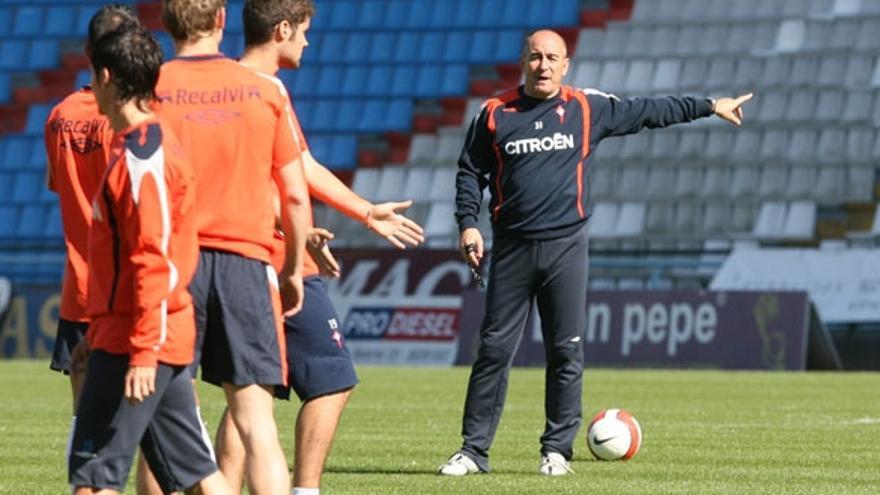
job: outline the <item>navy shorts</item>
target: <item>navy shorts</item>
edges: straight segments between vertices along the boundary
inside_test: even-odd
[[[285,319],[284,325],[287,344],[287,354],[290,386],[299,398],[304,401],[354,387],[359,381],[355,371],[351,357],[343,338],[341,323],[329,297],[324,283],[318,276],[304,279],[304,300],[303,309],[295,315]],[[290,387],[276,387],[276,398],[289,399]]]
[[[160,363],[157,369],[155,392],[141,403],[131,406],[124,398],[124,380],[129,364],[129,356],[111,354],[96,349],[90,357],[82,395],[79,403],[68,462],[70,484],[123,491],[137,450],[139,446],[164,492],[182,491],[191,487],[218,470],[213,458],[213,449],[203,431],[203,427],[197,412],[191,379],[184,366],[171,366]]]
[[[71,361],[71,355],[74,348],[79,342],[83,340],[88,329],[88,322],[81,322],[62,319],[59,319],[57,329],[56,336],[52,358],[50,364],[50,369],[69,374]]]
[[[256,384],[272,386],[285,384],[286,365],[280,301],[276,274],[270,266],[263,262],[227,252],[202,249],[196,273],[189,287],[193,300],[197,329],[195,358],[190,368],[191,377],[195,378],[197,365],[201,364],[203,381],[220,386],[225,383],[241,386]]]

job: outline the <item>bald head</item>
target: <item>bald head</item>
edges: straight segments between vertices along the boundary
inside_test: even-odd
[[[528,35],[524,41],[521,59],[521,67],[525,77],[524,92],[529,96],[541,99],[553,98],[559,91],[562,80],[567,73],[569,66],[569,62],[565,40],[557,32],[550,30],[537,30]]]

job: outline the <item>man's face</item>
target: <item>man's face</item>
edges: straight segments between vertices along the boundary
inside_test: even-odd
[[[533,34],[527,42],[522,55],[521,66],[525,77],[524,90],[527,95],[536,98],[545,99],[555,96],[559,90],[563,77],[567,74],[569,63],[564,42],[557,34],[550,31],[540,31]]]
[[[310,18],[307,17],[302,23],[290,27],[294,32],[289,34],[280,51],[281,67],[295,69],[300,67],[302,57],[304,50],[309,44],[307,38],[307,32],[310,26]]]

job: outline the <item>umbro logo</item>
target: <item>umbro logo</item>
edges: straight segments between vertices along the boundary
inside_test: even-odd
[[[102,144],[95,140],[87,138],[77,138],[70,141],[70,149],[75,152],[81,154],[86,154],[101,148]]]

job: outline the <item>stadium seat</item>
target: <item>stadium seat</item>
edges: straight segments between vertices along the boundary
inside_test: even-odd
[[[424,227],[424,233],[427,238],[436,237],[451,237],[457,232],[455,221],[455,205],[450,201],[434,201],[431,205]]]
[[[9,102],[11,98],[11,84],[9,74],[4,72],[0,72],[0,104],[4,104]]]
[[[389,63],[393,61],[396,42],[396,34],[392,32],[376,32],[372,37],[369,61],[375,63]]]
[[[788,177],[788,170],[785,165],[775,164],[765,164],[761,169],[758,181],[758,195],[769,198],[777,197],[781,196],[785,189]]]
[[[642,234],[644,230],[646,208],[644,203],[638,202],[626,202],[621,204],[614,233],[616,237],[630,237]]]
[[[45,124],[54,104],[34,104],[29,107],[27,117],[25,128],[25,133],[33,135],[42,134],[44,130]]]
[[[863,19],[860,24],[859,30],[855,45],[856,50],[868,51],[875,50],[877,46],[880,46],[880,18],[875,17],[868,19]]]
[[[612,167],[600,165],[594,166],[590,172],[589,189],[590,199],[604,199],[613,195],[615,184],[615,180],[616,170]]]
[[[414,90],[414,96],[424,98],[428,97],[431,95],[436,95],[440,93],[443,71],[441,66],[425,64],[419,67],[417,71],[416,82]]]
[[[398,193],[396,198],[400,200],[400,194],[406,195],[406,199],[420,200],[429,196],[432,186],[431,182],[435,169],[427,167],[409,166],[405,168],[408,170],[404,187]]]
[[[866,163],[871,161],[871,149],[874,142],[874,132],[869,128],[863,129],[852,129],[847,132],[846,159],[848,163]]]
[[[381,28],[383,24],[386,7],[386,2],[379,0],[369,0],[358,2],[360,9],[356,16],[358,28],[371,30]]]
[[[868,89],[855,89],[847,92],[845,106],[842,112],[841,120],[845,123],[850,124],[869,124],[871,119],[871,114],[873,107],[873,93]]]
[[[682,63],[681,59],[661,59],[657,64],[651,86],[652,90],[656,92],[667,91],[677,88],[679,79],[681,72]]]
[[[50,206],[42,233],[43,236],[47,238],[57,238],[63,236],[63,229],[59,206],[56,204]]]
[[[709,69],[709,64],[708,60],[699,58],[690,58],[685,60],[682,70],[681,77],[679,83],[681,89],[690,90],[698,90],[705,85],[705,79]]]
[[[813,166],[800,164],[802,165],[793,165],[789,171],[787,183],[785,189],[785,196],[791,198],[805,198],[811,196],[816,180],[817,169]]]
[[[243,2],[229,2],[226,7],[227,14],[226,21],[225,34],[239,34],[243,33],[243,22],[242,18],[243,6]]]
[[[45,30],[45,34],[56,36],[75,36],[75,27],[74,22],[76,19],[76,12],[74,7],[69,5],[49,5],[46,13]]]
[[[798,52],[803,46],[806,33],[806,24],[804,19],[786,19],[781,22],[778,32],[778,36],[774,48],[777,53]]]
[[[44,187],[42,175],[38,173],[21,171],[15,175],[13,188],[11,198],[12,203],[25,204],[33,202],[40,196],[40,189]]]
[[[815,152],[818,139],[818,132],[814,129],[795,129],[791,138],[786,156],[789,161],[796,162],[815,161]]]
[[[849,201],[868,203],[874,199],[875,178],[874,169],[869,165],[852,165],[847,168],[847,175],[845,187]]]
[[[786,210],[786,206],[785,202],[779,201],[769,201],[761,204],[752,232],[754,236],[759,238],[770,239],[779,237],[785,222]]]
[[[830,163],[840,163],[844,155],[844,147],[846,143],[846,138],[845,131],[840,128],[827,128],[822,130],[820,135],[817,152],[817,157],[821,162]]]
[[[592,214],[587,224],[588,232],[590,237],[599,239],[614,237],[617,223],[618,213],[618,204],[610,202],[599,202],[594,205]]]
[[[787,150],[788,134],[785,129],[772,129],[767,131],[761,145],[759,156],[762,160],[771,160],[780,159],[784,157]]]
[[[0,5],[0,32],[5,33],[10,32],[12,28],[13,18],[13,9],[10,7],[4,5]]]
[[[816,182],[814,186],[814,192],[813,196],[825,203],[827,203],[839,201],[843,190],[845,179],[845,168],[839,165],[835,164],[831,165],[820,166]]]
[[[666,167],[655,164],[649,168],[647,180],[645,187],[645,197],[652,199],[662,199],[672,197],[674,193],[674,169],[670,167]]]
[[[99,8],[99,4],[84,4],[78,6],[76,13],[76,18],[74,26],[74,35],[84,38],[88,36],[88,26],[92,16],[96,13]]]
[[[46,208],[41,204],[25,204],[20,208],[16,233],[19,237],[32,238],[40,236],[45,226]]]
[[[630,94],[639,94],[648,92],[650,88],[650,84],[653,79],[654,65],[652,61],[648,60],[637,60],[630,63],[623,86],[625,91]]]
[[[0,42],[0,69],[19,69],[26,66],[28,54],[28,43],[20,39],[5,39]]]
[[[380,170],[373,168],[357,168],[354,174],[352,185],[352,190],[360,196],[370,201],[375,200],[377,189],[379,185],[379,176]]]
[[[0,154],[0,169],[13,170],[20,170],[24,168],[29,161],[29,155],[32,149],[30,140],[27,136],[21,135],[8,135],[3,138],[2,156]]]
[[[634,199],[642,197],[644,193],[644,187],[646,176],[646,168],[637,163],[631,163],[624,166],[620,173],[620,178],[617,182],[617,189],[614,196],[621,199]],[[626,139],[631,139],[631,136]]]
[[[845,96],[843,91],[839,90],[822,90],[819,94],[815,117],[820,122],[831,122],[841,120],[841,110],[845,105]]]
[[[350,32],[347,37],[345,50],[342,57],[341,61],[350,64],[357,64],[369,59],[371,40],[371,34],[366,32]]]
[[[375,192],[375,200],[379,202],[385,202],[399,199],[401,192],[405,191],[404,187],[406,182],[407,167],[401,166],[388,165],[382,168],[378,181],[378,186]]]
[[[448,201],[454,198],[455,192],[455,181],[456,169],[452,167],[437,167],[434,173],[431,192],[428,199],[432,201]]]
[[[675,178],[674,193],[675,197],[686,198],[696,195],[700,188],[702,178],[701,169],[694,166],[683,165],[678,168]]]
[[[645,220],[644,233],[649,236],[660,235],[668,235],[672,230],[674,210],[673,205],[667,202],[653,202],[648,205]]]
[[[603,64],[601,75],[598,81],[598,89],[606,92],[613,93],[620,92],[623,88],[627,66],[627,62],[618,60],[606,60]]]
[[[35,37],[43,32],[43,18],[45,12],[43,6],[19,6],[16,10],[14,25],[12,32],[13,35],[22,38]]]
[[[0,239],[10,238],[15,237],[18,213],[18,207],[10,204],[0,204]]]
[[[755,195],[757,192],[758,168],[749,165],[735,166],[729,183],[725,183],[724,188],[731,197],[747,197]]]
[[[795,201],[788,206],[782,231],[782,236],[786,238],[799,239],[809,239],[813,238],[815,231],[817,208],[816,202],[810,201]]]

